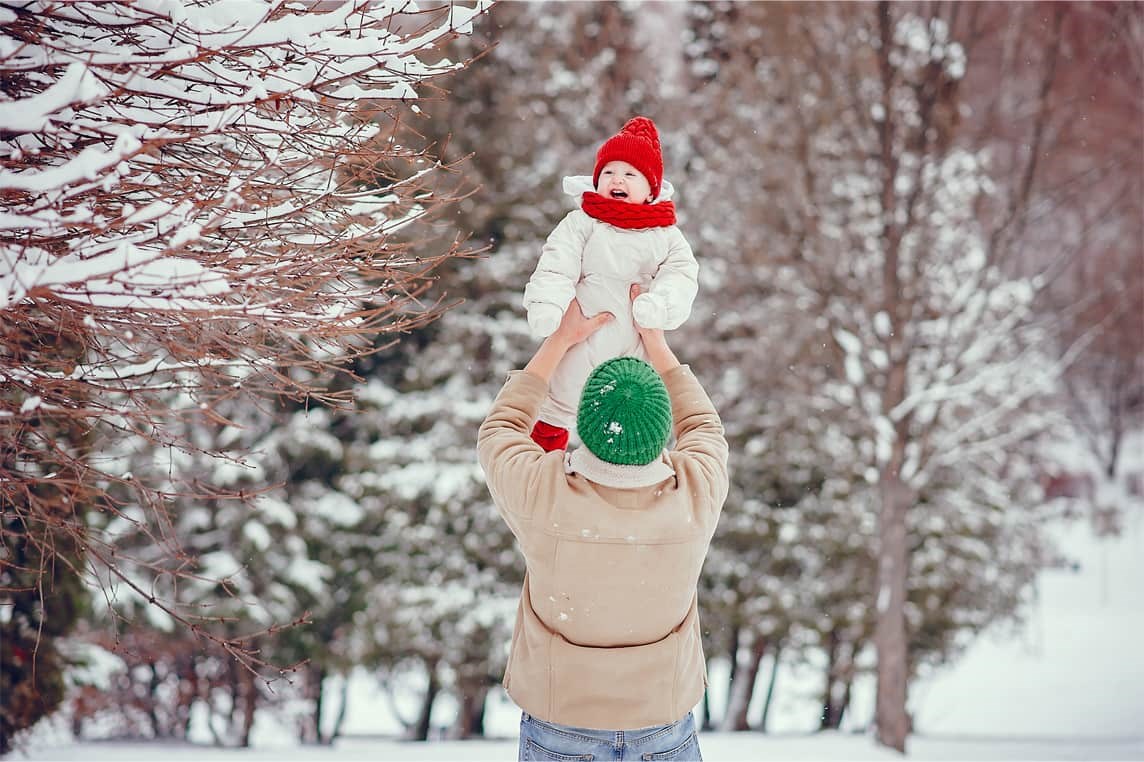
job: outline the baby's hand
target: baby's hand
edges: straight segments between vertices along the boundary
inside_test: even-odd
[[[652,295],[643,293],[641,286],[637,284],[633,284],[630,289],[630,295],[633,305],[633,317],[635,317],[636,327],[648,356],[649,361],[657,371],[663,373],[680,363],[667,345],[665,333],[662,327],[656,328],[648,328],[643,325],[636,314],[636,306],[640,304],[640,300],[649,299]]]
[[[646,319],[648,315],[640,315],[649,307],[653,311],[661,306],[650,294],[645,293],[639,284],[632,284],[630,288],[630,298],[632,302],[633,317],[637,330],[641,337],[645,339],[645,345],[648,336],[658,333],[661,338],[663,334],[663,320],[657,321]]]
[[[632,303],[632,313],[637,326],[641,328],[663,328],[666,322],[666,308],[661,299],[649,293],[642,293],[635,297]]]
[[[615,318],[611,312],[601,312],[590,318],[585,316],[577,300],[573,299],[564,314],[558,328],[550,338],[565,342],[570,347],[585,340],[607,323]]]
[[[559,326],[565,312],[555,305],[544,303],[535,303],[527,310],[527,318],[529,326],[535,338],[546,338],[556,331]]]

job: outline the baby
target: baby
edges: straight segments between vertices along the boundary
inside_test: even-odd
[[[616,317],[565,355],[551,380],[548,397],[542,405],[531,437],[547,451],[566,448],[582,389],[592,369],[604,361],[621,355],[647,359],[636,327],[676,329],[688,318],[697,290],[698,265],[690,247],[675,223],[672,186],[663,177],[663,160],[657,130],[651,119],[636,116],[598,149],[593,176],[565,177],[564,192],[580,198],[580,208],[569,212],[546,239],[536,268],[525,289],[523,301],[531,331],[539,339],[554,333],[573,297],[588,318],[606,310]],[[632,302],[629,291],[634,284],[640,286],[641,294]]]

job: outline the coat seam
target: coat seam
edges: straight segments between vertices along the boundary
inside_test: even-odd
[[[672,633],[675,638],[673,673],[673,679],[671,701],[669,711],[674,715],[678,703],[677,694],[678,693],[680,652],[682,647],[682,640],[677,630]]]
[[[548,717],[556,717],[555,686],[555,662],[553,655],[555,644],[556,632],[549,629],[546,660],[547,661],[548,681]],[[559,539],[553,543],[552,560],[552,568],[554,572],[557,567],[560,544]],[[551,619],[552,611],[548,611],[549,619]]]
[[[555,638],[555,633],[550,631],[549,633],[547,649],[548,652],[546,657],[548,676],[547,716],[552,717],[556,716],[555,712],[554,667],[553,650]]]

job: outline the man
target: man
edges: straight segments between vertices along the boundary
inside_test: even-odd
[[[598,365],[586,383],[577,413],[577,430],[583,446],[569,453],[545,451],[529,437],[551,377],[566,352],[613,318],[607,312],[587,319],[574,299],[556,331],[546,339],[523,370],[511,372],[478,434],[478,454],[494,503],[516,537],[527,566],[504,685],[522,711],[520,759],[701,759],[691,709],[700,701],[706,681],[697,606],[698,577],[728,489],[728,449],[719,415],[697,380],[668,347],[662,330],[640,329],[649,362],[626,356]],[[666,451],[673,426],[677,444]]]

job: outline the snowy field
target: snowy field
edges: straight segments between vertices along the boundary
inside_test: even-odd
[[[503,761],[516,759],[516,740],[511,739],[471,742],[406,743],[391,741],[344,741],[331,748],[266,747],[245,751],[186,746],[95,743],[40,750],[25,757],[15,753],[11,759],[50,760],[74,760],[78,762],[134,762],[148,760],[179,762],[202,760],[206,762],[318,761],[375,760],[388,762],[413,761]],[[899,760],[899,755],[879,748],[867,736],[830,733],[811,736],[763,736],[754,733],[738,734],[710,733],[701,735],[702,751],[707,762],[754,762],[788,760]],[[1144,760],[1144,742],[1106,741],[959,740],[915,737],[910,740],[909,758],[921,760]]]
[[[1096,540],[1083,522],[1072,527],[1062,541],[1078,568],[1043,572],[1038,583],[1038,600],[1023,628],[981,637],[958,663],[914,683],[910,704],[919,733],[909,740],[908,757],[919,760],[1144,760],[1144,656],[1137,643],[1144,624],[1144,515],[1138,508],[1128,515],[1122,536],[1108,540]],[[333,747],[297,747],[290,728],[261,713],[255,723],[253,750],[223,750],[207,746],[109,742],[69,743],[59,729],[42,728],[24,749],[9,756],[18,760],[79,760],[94,762],[266,760],[515,760],[518,711],[501,691],[490,697],[485,720],[490,741],[410,743],[392,740],[400,730],[391,706],[374,681],[362,674],[352,680],[345,730],[348,736]],[[722,760],[878,760],[898,758],[860,732],[815,734],[820,671],[816,665],[791,665],[779,670],[779,693],[769,719],[773,734],[701,733],[701,743],[707,762]],[[857,684],[845,731],[854,731],[873,714],[873,684],[869,680]],[[726,688],[726,667],[715,662],[711,670],[713,708],[719,717]],[[454,709],[444,697],[434,711],[434,725],[446,726]],[[411,709],[417,697],[411,693],[397,702]],[[759,717],[762,706],[752,704],[750,717]],[[770,672],[764,662],[760,681]]]

